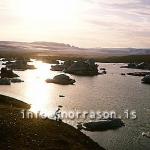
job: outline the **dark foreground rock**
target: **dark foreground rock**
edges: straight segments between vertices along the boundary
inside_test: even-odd
[[[142,80],[142,83],[150,84],[150,75],[146,75]]]
[[[46,82],[49,83],[53,83],[60,84],[64,85],[73,84],[76,82],[74,79],[72,79],[68,76],[64,74],[61,74],[56,76],[52,79],[47,79]]]
[[[12,106],[11,109],[7,107],[8,108],[1,108],[0,111],[0,149],[3,150],[9,150],[7,149],[14,150],[104,150],[104,148],[100,147],[97,143],[93,141],[88,137],[78,130],[71,126],[62,122],[58,122],[53,120],[47,119],[23,119],[20,115],[18,109],[14,109]]]
[[[14,98],[8,97],[10,96],[0,95],[0,105],[3,105],[7,107],[19,108],[24,109],[29,109],[32,107],[30,105],[22,101],[18,100]]]
[[[26,150],[35,150],[39,149],[44,150],[104,150],[104,148],[100,147],[98,144],[93,141],[88,137],[78,130],[68,125],[63,123],[59,124],[55,121],[47,119],[48,120],[36,119],[19,119],[12,116],[9,118],[0,119],[0,128],[1,132],[0,137],[0,149],[5,150],[3,149],[21,150],[25,149]]]
[[[83,130],[95,132],[96,131],[104,131],[108,130],[117,129],[125,125],[121,119],[117,118],[113,119],[102,120],[95,122],[91,122],[80,124],[78,126],[79,129],[83,129]]]

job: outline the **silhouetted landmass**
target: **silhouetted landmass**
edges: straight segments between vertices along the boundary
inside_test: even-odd
[[[150,63],[150,55],[138,55],[124,56],[120,56],[106,57],[98,56],[94,57],[90,56],[92,57],[83,56],[69,55],[57,55],[53,56],[44,56],[48,58],[45,59],[53,59],[67,61],[67,60],[78,61],[80,60],[85,61],[88,59],[89,59],[93,58],[96,62],[107,63],[142,63],[140,62]],[[33,57],[38,59],[38,56],[35,56]]]
[[[85,61],[80,60],[76,61],[69,60],[65,61],[63,61],[65,62],[58,65],[52,65],[51,68],[52,71],[62,71],[66,73],[77,75],[84,76],[94,76],[100,74],[98,71],[98,65],[96,64],[94,59],[89,59]]]
[[[41,60],[47,63],[58,64],[58,60],[65,60],[63,61],[70,60],[85,60],[93,58],[98,62],[109,63],[132,63],[137,62],[135,63],[145,62],[150,63],[150,49],[143,49],[123,48],[125,49],[119,48],[113,49],[109,48],[109,49],[105,48],[95,49],[85,49],[72,46],[68,44],[59,43],[45,42],[35,42],[31,43],[19,42],[5,42],[0,41],[0,57],[2,58],[6,58],[10,59],[12,58],[25,59],[34,58],[38,60]],[[42,48],[45,48],[49,50],[45,50]]]
[[[39,52],[50,53],[53,55],[60,53],[58,54],[66,54],[88,56],[95,56],[93,57],[100,56],[116,56],[135,55],[150,55],[150,49],[146,48],[82,48],[68,44],[63,43],[49,42],[42,41],[32,42],[31,43],[27,42],[6,41],[0,41],[0,51],[4,51],[18,52],[16,51],[25,52]]]
[[[99,62],[108,63],[142,63],[140,62],[150,63],[150,55],[132,55],[130,56],[117,56],[105,58],[97,58],[95,59]]]
[[[127,73],[127,75],[136,76],[143,76],[141,77],[148,75],[150,75],[150,72],[133,72],[131,73]]]
[[[64,85],[74,84],[76,81],[73,79],[72,79],[68,76],[64,74],[59,74],[61,75],[57,75],[52,79],[47,79],[46,82],[48,83],[52,83]]]
[[[18,150],[25,149],[32,150],[37,149],[48,150],[59,150],[57,149],[66,150],[93,150],[91,149],[98,150],[103,150],[105,149],[99,146],[99,145],[84,134],[77,129],[67,124],[53,120],[47,119],[26,118],[22,118],[19,108],[23,109],[22,108],[26,109],[26,105],[28,105],[22,102],[12,98],[6,96],[0,95],[0,149],[9,149]]]
[[[86,123],[80,124],[79,123],[78,127],[81,131],[82,129],[86,131],[90,131],[95,132],[100,131],[115,130],[120,128],[126,125],[125,124],[120,118],[110,118],[108,119],[101,120],[94,122],[96,121],[91,122],[91,121]]]
[[[29,109],[30,109],[31,106],[28,104],[24,102],[11,97],[3,95],[0,95],[0,106],[4,106],[12,108],[13,107],[14,108]]]
[[[0,74],[1,78],[9,78],[20,77],[18,75],[14,73],[12,69],[2,68],[1,69],[1,73]]]

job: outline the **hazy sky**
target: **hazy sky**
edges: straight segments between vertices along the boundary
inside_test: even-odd
[[[150,0],[0,0],[0,40],[27,41],[51,41],[68,43],[74,45],[82,47],[150,47]]]

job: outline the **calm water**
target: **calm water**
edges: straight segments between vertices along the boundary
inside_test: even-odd
[[[118,114],[124,114],[125,109],[131,110],[135,110],[138,118],[136,120],[128,119],[124,119],[126,126],[117,130],[112,131],[96,132],[84,132],[89,136],[97,142],[102,146],[109,150],[150,150],[150,139],[141,136],[142,131],[150,131],[150,85],[141,84],[141,77],[125,76],[121,76],[120,73],[124,73],[138,71],[142,70],[127,69],[123,69],[119,68],[124,64],[98,64],[102,67],[106,67],[108,74],[91,77],[70,76],[76,80],[75,85],[68,85],[66,86],[53,84],[49,84],[45,83],[45,79],[51,78],[55,75],[61,72],[54,72],[50,71],[50,65],[40,62],[33,62],[37,68],[36,70],[29,70],[21,72],[16,72],[25,83],[17,83],[10,86],[0,86],[0,93],[20,99],[32,105],[32,110],[37,111],[39,110],[48,114],[56,111],[58,105],[63,105],[63,111],[69,111],[73,110],[88,111],[92,110],[95,111],[110,111],[114,110]],[[75,126],[79,120],[69,120],[68,124],[69,123]],[[65,98],[60,98],[59,95],[65,95]]]

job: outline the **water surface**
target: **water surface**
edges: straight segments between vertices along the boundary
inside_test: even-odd
[[[0,86],[0,93],[20,99],[32,105],[32,110],[35,112],[39,110],[48,114],[56,111],[58,105],[63,105],[63,111],[77,110],[84,111],[91,111],[89,110],[98,111],[110,111],[114,110],[118,114],[123,114],[126,109],[136,111],[137,118],[136,120],[128,119],[124,119],[126,126],[117,130],[113,130],[101,132],[84,132],[89,136],[101,145],[107,149],[114,150],[135,150],[148,150],[150,147],[150,140],[146,138],[141,136],[142,131],[150,131],[150,85],[141,84],[141,77],[127,76],[122,76],[119,74],[124,73],[138,71],[142,70],[138,70],[123,68],[125,69],[119,67],[125,64],[98,64],[102,67],[106,68],[108,73],[105,75],[100,75],[92,77],[85,77],[70,75],[70,77],[75,79],[76,81],[75,85],[67,85],[47,84],[44,79],[51,78],[60,73],[61,72],[56,72],[50,71],[50,64],[43,63],[39,61],[34,61],[33,63],[38,68],[34,70],[18,71],[16,72],[25,83],[16,83],[9,86]],[[68,123],[75,126],[79,120],[69,120]],[[64,95],[64,98],[60,98],[59,95]]]

